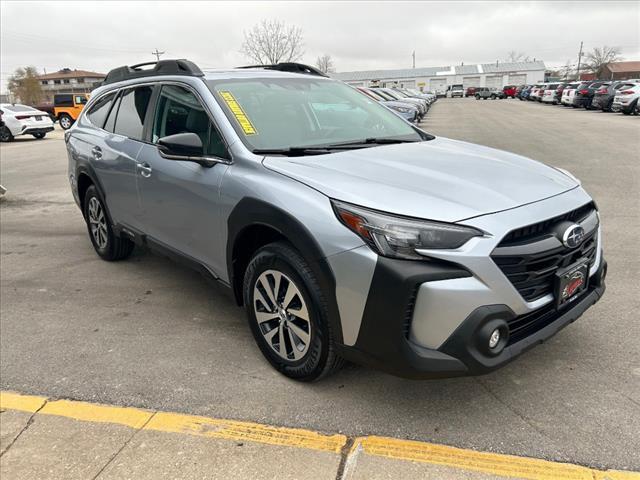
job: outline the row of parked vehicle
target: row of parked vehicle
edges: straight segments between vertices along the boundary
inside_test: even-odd
[[[552,82],[521,86],[516,88],[516,97],[523,101],[527,100],[556,105],[560,104],[567,107],[601,110],[607,112],[621,112],[627,115],[638,114],[640,107],[640,78],[621,81],[611,81],[599,80],[572,82]]]
[[[435,94],[423,92],[415,89],[407,88],[357,87],[358,90],[372,99],[382,104],[390,109],[399,116],[412,123],[419,123],[427,113],[430,107],[438,98]]]

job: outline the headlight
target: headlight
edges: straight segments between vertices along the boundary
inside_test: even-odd
[[[416,253],[415,249],[454,249],[460,247],[473,237],[482,236],[483,232],[474,228],[452,224],[402,217],[375,211],[337,201],[331,201],[338,217],[344,225],[358,235],[375,251],[384,256],[407,259],[416,259],[425,260],[424,256]]]
[[[396,111],[403,113],[408,113],[412,110],[410,108],[395,106],[390,106],[390,108]]]

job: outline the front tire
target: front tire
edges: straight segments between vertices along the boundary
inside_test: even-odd
[[[74,122],[70,115],[64,113],[60,115],[58,120],[60,125],[64,130],[68,130],[72,126]]]
[[[328,306],[315,275],[299,252],[286,242],[276,242],[259,249],[253,257],[246,270],[243,285],[243,298],[251,330],[261,352],[276,370],[290,378],[302,381],[315,381],[340,368],[343,362],[336,352],[334,335],[329,323]]]
[[[14,140],[14,138],[12,134],[6,125],[3,125],[0,129],[0,141],[3,142],[9,142]]]
[[[134,244],[130,239],[116,236],[114,232],[106,211],[103,201],[96,188],[92,185],[86,191],[84,202],[84,212],[88,230],[91,241],[96,252],[102,259],[109,261],[117,261],[128,257],[133,252]]]

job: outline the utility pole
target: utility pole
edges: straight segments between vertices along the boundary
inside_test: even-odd
[[[579,50],[577,67],[576,80],[580,81],[580,73],[581,59],[583,55],[583,41],[581,41],[580,46],[580,50]]]
[[[160,55],[162,55],[166,53],[163,51],[158,51],[157,47],[154,52],[150,52],[157,57],[157,61],[160,61]]]
[[[415,68],[415,49],[412,54],[412,61],[413,59],[412,63],[414,70]]]

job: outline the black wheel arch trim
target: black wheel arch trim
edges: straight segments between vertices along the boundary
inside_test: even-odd
[[[274,230],[291,243],[308,263],[322,289],[329,312],[328,316],[337,342],[342,343],[342,328],[336,296],[336,283],[334,274],[320,246],[314,237],[302,222],[289,213],[270,203],[251,197],[245,197],[236,204],[229,216],[227,222],[228,231],[226,249],[226,255],[229,284],[233,287],[237,304],[242,305],[242,282],[236,278],[235,269],[234,249],[236,242],[247,229],[254,226],[265,226]]]
[[[111,216],[107,202],[107,195],[94,169],[88,164],[78,165],[75,172],[76,178],[76,193],[80,199],[78,188],[79,180],[81,175],[85,175],[88,176],[101,198],[105,212],[109,221],[112,226],[115,226]],[[79,205],[84,217],[84,205]]]

